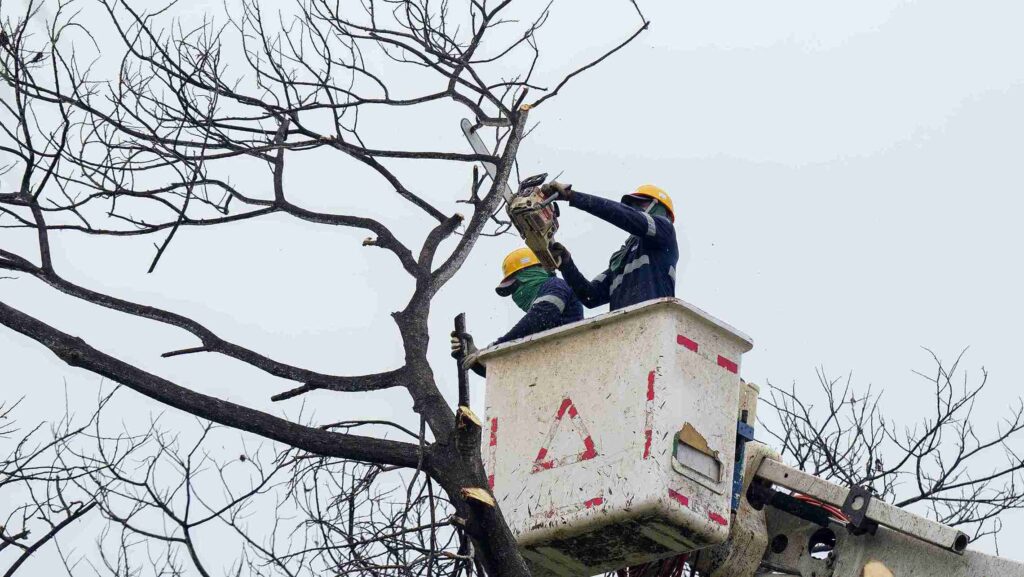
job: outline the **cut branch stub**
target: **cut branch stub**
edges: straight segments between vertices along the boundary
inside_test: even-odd
[[[491,494],[485,489],[473,487],[468,487],[461,490],[462,495],[468,502],[477,504],[492,508],[496,506],[496,502]]]
[[[482,426],[482,422],[476,414],[467,406],[460,406],[457,412],[457,426],[464,428],[470,427],[481,428]]]

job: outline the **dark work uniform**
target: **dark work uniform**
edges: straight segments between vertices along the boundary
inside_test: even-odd
[[[668,216],[654,216],[622,203],[574,191],[570,205],[585,211],[631,234],[625,256],[618,270],[607,269],[592,280],[587,280],[571,261],[564,264],[561,270],[567,282],[586,307],[593,308],[608,303],[612,311],[652,299],[675,296],[675,269],[679,255],[674,226]]]
[[[517,339],[583,319],[583,307],[565,280],[558,277],[552,277],[543,284],[525,315],[510,331],[493,343],[498,344]]]

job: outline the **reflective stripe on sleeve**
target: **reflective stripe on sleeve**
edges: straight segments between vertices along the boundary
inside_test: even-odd
[[[676,280],[676,271],[675,266],[670,266],[668,273],[669,277],[674,281]]]
[[[535,305],[542,303],[548,303],[552,304],[557,308],[560,313],[563,312],[566,305],[564,301],[560,298],[554,295],[546,295],[536,299],[532,304]]]
[[[652,237],[656,237],[657,231],[656,224],[653,217],[649,214],[645,212],[643,215],[646,219],[648,225],[647,236]]]

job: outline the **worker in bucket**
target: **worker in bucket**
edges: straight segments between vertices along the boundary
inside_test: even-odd
[[[679,254],[674,224],[674,212],[672,200],[665,191],[653,185],[646,184],[623,196],[620,203],[572,190],[571,186],[553,182],[543,186],[542,191],[548,198],[554,196],[631,234],[620,249],[611,255],[608,268],[592,280],[588,280],[577,268],[568,250],[556,242],[551,253],[561,258],[559,269],[581,302],[588,308],[609,304],[612,311],[652,299],[675,296],[675,273]]]
[[[495,288],[498,295],[512,298],[516,305],[526,313],[508,332],[492,344],[498,344],[517,339],[583,319],[583,307],[566,281],[544,269],[534,252],[526,246],[513,251],[506,256],[502,264],[503,281]],[[480,375],[485,376],[484,366],[476,360],[476,349],[471,335],[452,332],[451,337],[452,354],[456,357],[466,355],[465,366]]]

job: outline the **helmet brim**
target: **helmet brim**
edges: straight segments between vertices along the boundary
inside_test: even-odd
[[[495,288],[495,292],[500,296],[508,296],[513,293],[517,282],[515,275],[511,275],[505,279]]]
[[[626,194],[622,196],[621,201],[624,204],[630,204],[633,202],[642,202],[653,201],[658,203],[665,207],[668,213],[670,221],[674,222],[674,211],[667,205],[656,198],[650,196],[637,194]]]

